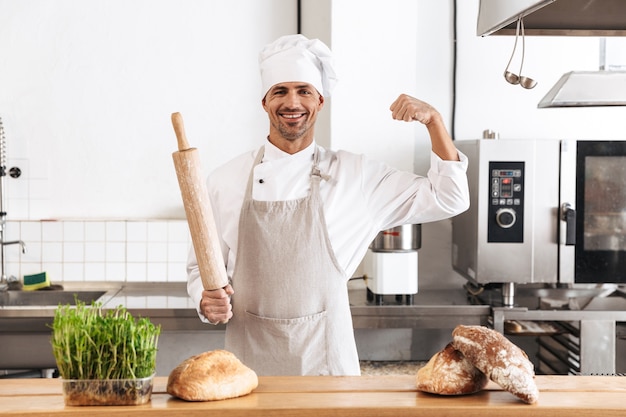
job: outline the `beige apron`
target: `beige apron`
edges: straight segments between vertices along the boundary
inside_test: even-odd
[[[360,371],[348,298],[347,277],[337,262],[328,239],[319,190],[321,177],[317,164],[318,154],[317,147],[314,153],[310,192],[307,197],[288,201],[256,201],[252,199],[253,169],[262,159],[264,151],[262,146],[257,156],[250,175],[240,217],[238,237],[238,253],[232,280],[235,293],[232,298],[233,316],[227,327],[225,348],[232,352],[259,375],[359,375]]]

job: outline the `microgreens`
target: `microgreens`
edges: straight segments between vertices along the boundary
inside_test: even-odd
[[[56,309],[52,328],[53,332],[51,341],[53,352],[61,378],[67,379],[133,379],[149,377],[155,373],[156,365],[157,343],[161,328],[152,324],[148,318],[135,319],[122,305],[109,311],[102,310],[102,303],[93,303],[88,306],[76,299],[76,306],[61,305]]]

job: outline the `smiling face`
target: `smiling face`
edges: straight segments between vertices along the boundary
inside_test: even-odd
[[[311,144],[314,138],[314,127],[318,112],[323,108],[324,99],[311,84],[298,82],[288,82],[277,84],[271,87],[262,101],[263,107],[268,114],[270,122],[270,133],[269,138],[270,142],[282,150],[291,154],[298,152]]]

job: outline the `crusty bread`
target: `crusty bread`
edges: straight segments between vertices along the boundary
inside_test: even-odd
[[[426,365],[418,370],[417,375],[417,389],[423,391],[435,394],[446,395],[459,395],[475,393],[483,389],[489,381],[486,375],[475,367],[472,363],[467,360],[461,352],[455,349],[451,342],[444,349],[434,354]]]
[[[180,364],[170,373],[167,384],[167,393],[176,397],[189,401],[206,401],[227,399],[241,396],[251,393],[258,385],[258,378],[255,372],[243,364],[233,353],[223,350],[214,350],[190,357]]]
[[[471,363],[504,389],[512,393],[525,402],[531,404],[537,402],[539,394],[534,378],[534,368],[526,353],[498,332],[483,326],[470,326],[458,325],[453,332],[453,344],[456,349],[462,352]]]

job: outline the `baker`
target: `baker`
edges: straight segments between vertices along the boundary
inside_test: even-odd
[[[332,64],[332,52],[321,41],[298,35],[282,36],[260,51],[259,60],[263,94],[261,103],[269,118],[269,133],[259,148],[235,158],[210,174],[207,185],[231,285],[209,292],[203,289],[195,254],[190,250],[188,265],[188,292],[197,307],[201,319],[212,324],[227,323],[225,347],[260,375],[360,375],[360,370],[350,311],[347,284],[378,232],[398,225],[424,223],[448,218],[466,210],[470,204],[466,174],[467,158],[456,149],[437,110],[427,103],[405,94],[400,95],[390,106],[392,119],[408,122],[417,121],[426,126],[431,140],[431,164],[427,177],[399,170],[350,152],[325,149],[315,142],[315,122],[337,80]],[[360,103],[355,103],[355,112],[344,116],[344,123],[358,123]]]

